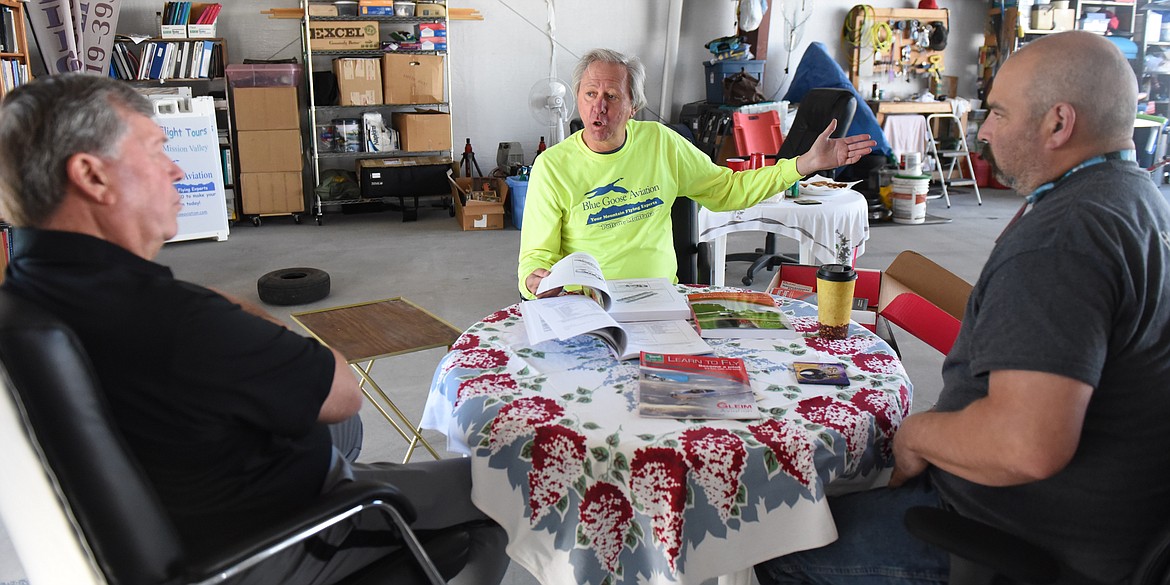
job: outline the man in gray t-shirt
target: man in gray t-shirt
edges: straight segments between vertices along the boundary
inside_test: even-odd
[[[1121,583],[1133,572],[1144,547],[1170,517],[1170,483],[1163,478],[1170,467],[1170,219],[1170,205],[1136,162],[1132,136],[1137,87],[1133,71],[1117,47],[1101,36],[1075,31],[1051,35],[1028,44],[1001,66],[988,97],[989,116],[979,132],[1002,178],[1028,201],[999,238],[970,297],[958,339],[943,366],[944,389],[934,410],[906,417],[894,439],[895,470],[888,490],[874,490],[829,499],[840,538],[829,546],[774,559],[758,567],[761,582],[870,583],[904,579],[919,582],[946,582],[947,555],[910,537],[900,521],[907,507],[941,504],[1048,548],[1072,571],[1061,580]]]
[[[1170,516],[1170,484],[1163,477],[1170,464],[1170,313],[1170,209],[1147,173],[1133,162],[1132,128],[1136,88],[1132,69],[1109,41],[1091,34],[1069,32],[1030,45],[1002,66],[989,96],[990,114],[978,136],[988,144],[1000,171],[1018,193],[1028,194],[1030,209],[1002,233],[972,293],[959,336],[943,367],[944,387],[935,411],[908,418],[895,438],[895,483],[927,469],[942,499],[962,513],[1012,532],[1057,552],[1074,570],[1103,581],[1116,581],[1130,572],[1145,543]]]

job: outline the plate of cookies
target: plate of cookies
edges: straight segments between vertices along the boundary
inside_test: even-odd
[[[799,195],[830,195],[839,193],[850,190],[855,185],[862,181],[843,182],[835,181],[827,177],[819,175],[804,178],[799,183]]]

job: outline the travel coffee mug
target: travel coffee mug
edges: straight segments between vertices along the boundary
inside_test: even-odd
[[[842,264],[824,264],[817,271],[818,334],[821,338],[837,340],[847,338],[857,274],[852,267]]]

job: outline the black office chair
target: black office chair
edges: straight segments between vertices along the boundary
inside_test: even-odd
[[[710,254],[708,242],[698,242],[698,225],[697,220],[698,204],[688,197],[677,197],[671,209],[673,241],[677,264],[676,276],[679,282],[685,284],[711,284]]]
[[[857,105],[852,93],[846,89],[826,88],[814,88],[808,92],[801,101],[792,125],[777,154],[777,158],[792,158],[806,152],[833,119],[837,119],[837,126],[831,137],[838,138],[845,136],[852,121]],[[763,269],[771,270],[780,263],[800,263],[796,259],[776,253],[776,235],[770,232],[766,237],[765,246],[749,253],[727,254],[726,261],[752,262],[742,280],[746,287],[753,283],[756,273]],[[831,173],[835,177],[840,168]]]
[[[392,485],[358,481],[333,491],[312,505],[272,526],[258,526],[242,540],[224,543],[212,553],[196,557],[188,553],[154,491],[112,421],[87,356],[73,332],[51,314],[5,290],[0,290],[0,377],[7,373],[9,393],[20,412],[26,435],[37,448],[46,471],[94,561],[108,583],[141,585],[198,582],[226,582],[246,570],[262,570],[266,558],[308,539],[336,522],[360,513],[383,513],[393,520],[404,549],[349,577],[345,583],[404,582],[441,584],[464,568],[470,539],[466,530],[460,529],[432,533],[425,549],[408,525],[416,516],[411,504]],[[431,554],[442,561],[438,567],[431,560]]]
[[[949,585],[987,585],[1028,584],[1043,585],[1060,581],[1064,583],[1084,581],[1070,579],[1070,574],[1050,552],[1021,538],[949,510],[929,507],[913,507],[906,512],[904,519],[908,531],[913,535],[950,553],[951,561]],[[1134,573],[1127,582],[1132,585],[1164,585],[1170,581],[1170,523],[1148,544]]]

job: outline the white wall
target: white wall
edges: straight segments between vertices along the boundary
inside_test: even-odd
[[[475,8],[484,16],[484,21],[451,21],[449,33],[454,137],[457,157],[465,138],[470,138],[484,172],[493,166],[498,142],[519,141],[530,160],[540,137],[551,133],[528,113],[527,98],[531,85],[549,75],[551,50],[548,35],[548,2],[556,3],[557,75],[568,83],[578,56],[595,47],[605,47],[638,55],[646,64],[648,109],[640,119],[675,118],[683,104],[705,99],[702,62],[710,56],[704,45],[713,38],[735,34],[735,0],[685,0],[670,113],[659,112],[665,55],[668,0],[449,0],[452,6]],[[245,57],[264,59],[300,56],[299,21],[270,19],[258,12],[273,7],[299,7],[298,0],[263,0],[243,2],[225,1],[219,31],[227,42],[230,62],[239,64]],[[974,97],[977,53],[987,15],[987,4],[971,0],[943,0],[939,6],[952,10],[946,74],[960,77],[960,95]],[[821,41],[844,67],[847,61],[840,39],[841,23],[855,0],[782,0],[788,3],[805,2],[814,10],[791,57],[790,72],[794,72],[809,42]],[[786,89],[784,31],[781,0],[773,0],[768,54],[765,75],[764,94],[780,99]],[[118,32],[151,32],[154,27],[154,13],[162,6],[161,0],[124,0]],[[924,90],[924,81],[891,85],[896,95]],[[911,0],[873,0],[874,7],[912,7],[918,3]]]

